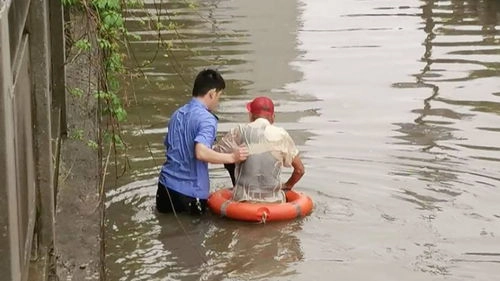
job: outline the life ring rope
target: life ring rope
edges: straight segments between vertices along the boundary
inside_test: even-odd
[[[261,223],[265,224],[267,219],[267,212],[263,212],[262,214]]]
[[[209,196],[208,205],[211,211],[221,216],[238,220],[259,222],[264,223],[271,221],[288,220],[308,215],[312,211],[313,205],[312,199],[308,196],[306,194],[294,191],[287,191],[286,193],[287,203],[261,203],[239,202],[232,200],[232,193],[231,189],[225,188],[214,192]]]

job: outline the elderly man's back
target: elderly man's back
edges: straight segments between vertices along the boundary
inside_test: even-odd
[[[215,150],[228,151],[238,145],[244,144],[248,147],[249,155],[246,161],[236,165],[235,174],[235,186],[233,194],[233,200],[238,201],[273,202],[285,202],[284,192],[282,191],[281,172],[283,166],[290,167],[294,158],[298,155],[298,151],[293,141],[287,132],[283,129],[273,125],[265,118],[259,118],[248,124],[239,126],[227,134],[216,146]]]
[[[289,134],[282,128],[273,125],[275,116],[274,111],[274,103],[269,97],[261,96],[248,103],[246,107],[249,113],[250,123],[236,127],[228,133],[215,145],[214,150],[222,152],[229,152],[242,144],[247,146],[249,154],[247,160],[236,165],[234,173],[232,167],[227,167],[234,185],[233,200],[238,201],[271,202],[281,203],[286,200],[283,190],[290,190],[300,180],[304,173],[304,167],[298,154],[298,150]],[[292,176],[282,185],[281,181],[281,170],[283,166],[288,167],[293,166]]]

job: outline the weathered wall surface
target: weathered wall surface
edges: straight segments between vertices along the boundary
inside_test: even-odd
[[[100,234],[103,210],[99,200],[100,162],[97,151],[86,144],[90,140],[95,141],[97,137],[98,122],[95,98],[90,95],[97,84],[96,69],[100,62],[95,52],[87,56],[69,57],[70,61],[66,60],[63,14],[63,10],[59,1],[40,0],[0,0],[0,257],[0,280],[53,280],[58,276],[60,280],[99,280],[102,269],[100,259],[101,252]],[[89,28],[84,19],[74,16],[71,33],[75,38],[83,33],[82,27]],[[67,130],[80,130],[85,133],[81,139],[65,138]],[[83,89],[85,94],[81,97],[66,95],[68,89],[77,87]]]

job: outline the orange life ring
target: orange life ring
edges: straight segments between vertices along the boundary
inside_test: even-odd
[[[292,190],[286,192],[287,203],[261,203],[239,202],[232,200],[232,193],[231,189],[227,188],[213,192],[208,199],[208,205],[211,211],[218,215],[225,216],[237,220],[263,222],[270,221],[290,220],[299,217],[303,217],[307,215],[312,211],[313,205],[312,199],[308,196],[302,193],[296,192]]]

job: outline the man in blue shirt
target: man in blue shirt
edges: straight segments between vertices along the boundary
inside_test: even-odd
[[[190,214],[201,214],[205,213],[210,186],[209,182],[208,163],[219,164],[236,163],[246,160],[249,151],[244,146],[236,148],[232,153],[220,153],[211,149],[216,136],[217,124],[217,118],[211,113],[218,105],[220,96],[225,88],[225,81],[216,70],[207,69],[200,72],[196,77],[193,88],[191,101],[174,112],[168,124],[168,131],[164,142],[166,149],[166,160],[160,173],[156,201],[156,207],[158,211],[163,213],[176,212],[186,212]]]

